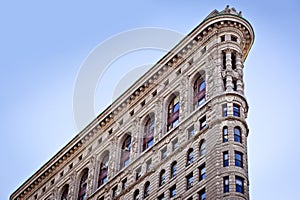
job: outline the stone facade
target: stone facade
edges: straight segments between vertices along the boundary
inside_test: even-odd
[[[249,199],[249,187],[247,153],[247,138],[249,130],[246,121],[248,105],[244,95],[243,64],[254,41],[254,33],[250,24],[233,8],[226,7],[222,12],[215,10],[176,46],[110,106],[94,120],[69,143],[13,193],[9,199],[14,200],[19,200],[23,199],[60,200],[65,196],[68,200],[87,199],[95,200],[118,199],[210,199]]]

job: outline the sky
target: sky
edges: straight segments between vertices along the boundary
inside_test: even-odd
[[[0,169],[0,198],[5,199],[66,144],[79,132],[77,123],[74,117],[74,93],[76,84],[82,68],[89,57],[103,43],[126,31],[149,27],[154,27],[183,35],[187,34],[196,26],[214,9],[223,10],[227,4],[243,12],[243,16],[252,24],[255,32],[255,41],[245,63],[244,77],[245,83],[245,92],[250,108],[247,120],[250,130],[248,138],[248,150],[251,199],[259,200],[296,199],[300,186],[300,150],[299,117],[300,109],[298,105],[300,94],[299,84],[300,70],[299,48],[300,44],[300,3],[296,0],[275,1],[241,0],[222,1],[218,0],[188,0],[184,1],[170,0],[118,1],[114,0],[103,2],[91,0],[87,1],[37,1],[29,0],[27,1],[0,1],[0,8],[0,100],[0,116],[2,143],[0,147],[2,154]],[[130,75],[138,76],[167,52],[159,47],[152,49],[144,49],[125,54],[114,60],[95,86],[93,105],[94,113],[98,114],[112,102],[115,90],[119,90],[121,80],[126,81]]]

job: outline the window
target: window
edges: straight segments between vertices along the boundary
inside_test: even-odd
[[[233,78],[232,81],[233,87],[233,91],[237,91],[237,79]]]
[[[203,76],[199,76],[197,80],[195,81],[194,86],[194,105],[195,103],[196,107],[198,107],[204,104],[206,99],[206,84],[205,80]]]
[[[157,199],[160,200],[165,200],[164,195],[164,193],[160,195],[160,197],[159,195]]]
[[[176,126],[179,122],[179,112],[180,108],[179,101],[179,96],[175,96],[174,94],[174,96],[169,104],[168,109],[168,123],[167,130],[169,130]]]
[[[86,195],[87,189],[87,185],[88,173],[88,169],[84,169],[80,180],[79,189],[78,196],[78,200],[84,200],[88,197]]]
[[[228,193],[229,191],[229,176],[227,176],[223,178],[223,181],[224,193]]]
[[[161,158],[162,160],[166,158],[167,156],[167,147],[164,147],[161,151]]]
[[[235,70],[236,68],[236,57],[235,53],[231,53],[231,57],[232,69]]]
[[[240,106],[236,104],[233,104],[233,115],[237,117],[240,117]]]
[[[102,196],[97,199],[99,200],[104,200],[104,196]]]
[[[225,40],[225,35],[223,35],[219,38],[221,38],[221,42],[224,42]]]
[[[227,82],[226,77],[224,78],[223,79],[224,91],[226,91]]]
[[[187,177],[186,175],[187,185],[187,190],[191,188],[193,186],[194,176],[193,178],[193,173],[190,173]]]
[[[239,167],[243,167],[243,154],[241,152],[235,151],[235,166]]]
[[[175,151],[178,147],[179,146],[178,142],[178,138],[175,138],[172,142],[172,150]]]
[[[116,186],[112,188],[112,199],[113,199],[118,195],[117,191],[118,187]]]
[[[223,142],[228,142],[228,127],[226,126],[224,127],[223,128]]]
[[[139,189],[135,190],[134,194],[134,198],[132,199],[137,200],[139,200]]]
[[[171,178],[176,176],[177,174],[177,163],[175,160],[171,165]]]
[[[227,117],[227,104],[223,104],[222,107],[222,115],[223,117]]]
[[[244,179],[238,176],[235,177],[236,181],[236,192],[243,193],[244,193]]]
[[[206,153],[206,142],[203,138],[200,142],[200,149],[199,147],[200,153],[200,157],[205,155]]]
[[[61,200],[68,200],[69,186],[70,185],[65,185],[63,188],[61,196]]]
[[[234,130],[234,140],[235,142],[239,142],[242,143],[241,136],[241,131],[239,127],[235,127]]]
[[[175,185],[171,187],[170,190],[170,198],[177,196],[176,195],[176,185]]]
[[[224,51],[222,52],[222,56],[223,60],[222,58],[223,62],[223,68],[225,71],[226,67],[226,52]]]
[[[152,167],[152,159],[149,159],[146,163],[146,172],[150,171]]]
[[[205,116],[201,118],[200,121],[200,130],[203,130],[206,126],[206,116]]]
[[[98,180],[98,187],[99,187],[104,184],[108,181],[108,173],[109,157],[109,153],[106,153],[103,158],[100,164],[100,168]]]
[[[187,165],[191,164],[194,160],[194,153],[192,148],[188,150],[187,157]]]
[[[223,167],[225,167],[229,166],[229,160],[228,151],[224,151],[226,152],[223,152]]]
[[[136,180],[138,180],[141,176],[142,175],[141,172],[141,167],[139,167],[136,171]]]
[[[152,146],[154,142],[154,131],[155,119],[153,113],[151,116],[150,114],[145,124],[144,129],[143,147],[143,151],[144,151]]]
[[[148,197],[150,194],[150,183],[148,180],[145,184],[144,189],[144,198]]]
[[[122,190],[124,190],[128,187],[127,178],[126,178],[122,180]]]
[[[204,164],[200,166],[199,169],[199,181],[204,180],[206,177],[206,168],[205,164]]]
[[[166,173],[164,169],[162,171],[161,169],[159,180],[159,186],[161,186],[165,184],[166,178]]]
[[[236,42],[237,42],[237,37],[233,35],[231,35],[231,41]]]
[[[131,136],[129,135],[128,134],[124,141],[122,145],[121,158],[121,168],[125,167],[130,163],[130,159],[131,143]]]
[[[206,200],[206,192],[204,187],[203,189],[202,189],[198,192],[199,196],[199,200]]]
[[[188,139],[192,138],[194,135],[195,134],[194,125],[192,126],[188,129]]]

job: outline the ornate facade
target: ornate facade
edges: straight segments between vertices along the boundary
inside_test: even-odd
[[[244,95],[243,64],[254,41],[254,32],[250,24],[233,8],[226,7],[222,12],[214,10],[188,35],[123,94],[32,176],[11,195],[10,200],[19,200],[24,199],[33,200],[37,199],[46,200],[67,200],[146,199],[210,199],[249,199],[249,186],[247,154],[247,138],[249,130],[246,121],[248,109],[248,105]]]

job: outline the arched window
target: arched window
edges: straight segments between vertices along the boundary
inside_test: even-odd
[[[194,153],[192,148],[191,147],[188,151],[187,156],[187,165],[193,162],[194,160]]]
[[[242,143],[241,135],[241,131],[240,127],[235,127],[234,130],[234,140],[235,142],[239,142]]]
[[[87,189],[87,185],[88,173],[88,169],[84,169],[84,170],[81,177],[79,186],[78,199],[79,200],[84,200],[88,197],[86,195]]]
[[[99,187],[104,184],[108,181],[108,171],[109,157],[109,153],[107,152],[102,159],[101,163],[100,164],[100,170],[98,180],[98,187]]]
[[[202,76],[198,76],[200,77],[195,81],[194,86],[194,103],[196,106],[197,107],[201,106],[204,102],[205,104],[206,96],[206,83],[203,77]]]
[[[200,157],[206,154],[206,142],[203,138],[200,143],[200,149],[199,147],[200,153]]]
[[[170,102],[168,108],[168,124],[167,129],[169,130],[176,126],[179,122],[179,112],[180,108],[179,101],[179,96],[175,96],[174,94],[174,96]]]
[[[131,143],[131,137],[132,136],[128,135],[127,136],[122,144],[121,155],[121,168],[125,167],[126,166],[130,163],[130,159]]]
[[[147,181],[144,186],[144,198],[148,197],[150,194],[150,183],[151,182]]]
[[[171,178],[176,176],[177,174],[177,163],[175,160],[171,165]]]
[[[153,115],[150,115],[147,120],[144,127],[144,131],[143,146],[143,151],[144,151],[153,145],[154,141],[154,131],[155,119]]]
[[[139,189],[135,190],[134,194],[134,198],[132,199],[137,200],[139,200]]]
[[[166,180],[166,172],[163,168],[163,170],[161,170],[159,180],[159,186],[161,186],[165,184]]]
[[[223,128],[223,142],[228,142],[228,127],[226,126],[224,127]]]
[[[61,196],[60,200],[68,200],[69,186],[68,184],[63,187]]]

